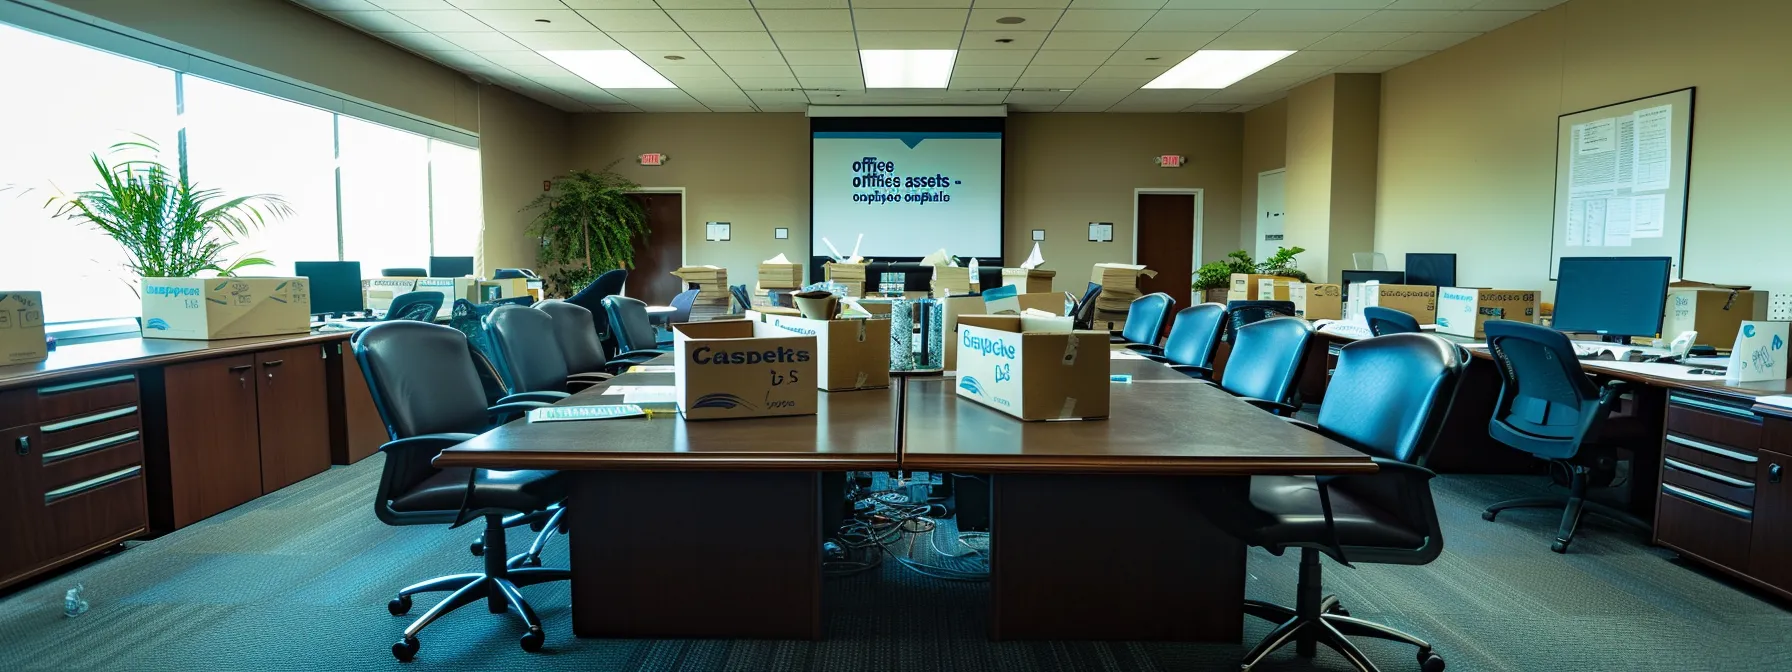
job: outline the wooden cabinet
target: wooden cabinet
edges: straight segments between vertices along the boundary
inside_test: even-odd
[[[1750,551],[1749,574],[1761,581],[1788,593],[1792,593],[1792,473],[1792,455],[1763,449],[1760,454],[1753,535]],[[1792,449],[1792,419],[1775,423],[1783,426],[1778,447]]]
[[[343,342],[328,347],[329,363],[331,418],[331,462],[335,464],[351,464],[374,454],[389,438],[386,428],[375,406],[363,372],[347,343]]]
[[[260,443],[260,493],[272,492],[324,471],[330,467],[330,440],[325,361],[319,346],[311,345],[256,353],[256,404]]]
[[[1655,527],[1655,542],[1685,555],[1792,599],[1792,484],[1785,473],[1792,460],[1785,450],[1792,447],[1792,419],[1756,413],[1752,400],[1676,390],[1668,394]]]

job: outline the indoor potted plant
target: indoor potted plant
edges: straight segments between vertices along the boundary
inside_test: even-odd
[[[629,196],[640,189],[640,185],[612,171],[613,163],[601,171],[578,170],[553,178],[549,191],[539,196],[524,207],[522,211],[539,211],[530,225],[529,233],[542,239],[538,257],[548,295],[564,298],[580,291],[605,271],[632,266],[638,241],[649,233],[645,207]]]
[[[1192,287],[1197,293],[1194,297],[1195,302],[1226,303],[1232,274],[1261,274],[1295,278],[1304,283],[1312,282],[1310,278],[1295,266],[1295,256],[1306,250],[1299,247],[1280,247],[1275,255],[1261,263],[1256,262],[1245,249],[1229,253],[1225,259],[1206,263],[1197,269]]]

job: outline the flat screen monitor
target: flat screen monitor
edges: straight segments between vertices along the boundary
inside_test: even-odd
[[[1560,259],[1554,315],[1552,325],[1554,329],[1568,333],[1595,333],[1617,341],[1633,336],[1655,336],[1662,327],[1672,259],[1664,257],[1564,257]]]
[[[1406,257],[1405,268],[1406,284],[1445,287],[1456,287],[1456,253],[1408,253]]]
[[[340,314],[360,311],[364,309],[362,290],[362,279],[360,263],[351,261],[297,261],[295,265],[295,274],[310,279],[311,313],[315,315]]]
[[[1348,288],[1352,283],[1359,282],[1377,281],[1383,284],[1404,284],[1406,280],[1406,273],[1399,271],[1344,270],[1341,276],[1341,282],[1344,295],[1348,297]]]
[[[468,256],[431,256],[429,262],[429,277],[450,278],[471,277],[474,272],[474,257]]]

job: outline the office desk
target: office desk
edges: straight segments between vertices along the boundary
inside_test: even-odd
[[[907,381],[902,463],[905,469],[991,475],[992,639],[1104,639],[1238,642],[1242,636],[1245,547],[1206,521],[1186,494],[1192,488],[1248,489],[1251,474],[1364,474],[1377,469],[1366,455],[1287,423],[1201,382],[1111,384],[1110,418],[1104,421],[1024,422],[955,395],[955,377]],[[1115,372],[1133,368],[1136,382],[1151,366],[1168,373],[1167,367],[1137,360],[1114,360]]]
[[[897,469],[898,392],[894,388],[821,394],[817,416],[685,422],[677,413],[656,413],[653,418],[531,424],[515,421],[441,453],[436,465],[507,469],[554,469],[576,472],[568,512],[574,633],[583,637],[735,637],[816,639],[821,636],[822,472]],[[560,404],[583,405],[621,403],[622,396],[601,394],[608,385],[671,385],[671,373],[629,373],[575,395]],[[661,356],[649,364],[670,364],[670,356]]]

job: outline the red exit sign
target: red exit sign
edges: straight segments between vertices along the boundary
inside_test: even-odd
[[[1185,157],[1180,155],[1161,155],[1155,159],[1159,166],[1165,168],[1181,168],[1185,161]]]
[[[644,153],[639,156],[639,163],[644,166],[659,166],[663,164],[667,157],[663,154],[659,153]]]

